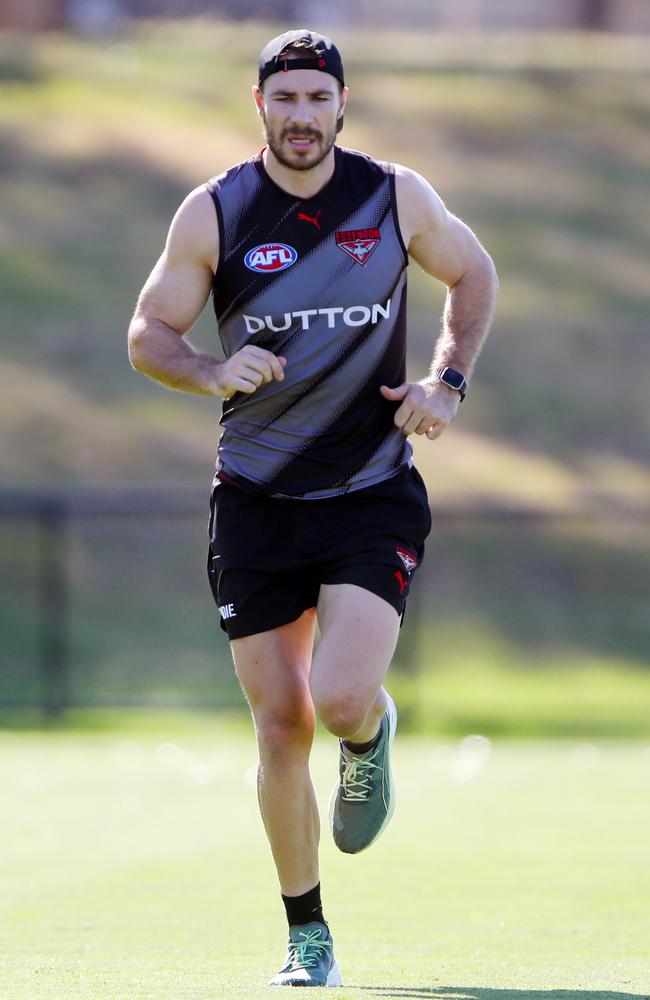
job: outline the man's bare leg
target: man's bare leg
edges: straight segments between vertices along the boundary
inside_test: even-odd
[[[319,883],[318,847],[320,828],[317,806],[309,771],[309,756],[313,740],[315,713],[309,689],[309,676],[315,624],[315,610],[307,611],[296,621],[285,626],[231,642],[237,674],[252,711],[259,749],[258,794],[262,817],[278,874],[282,894],[299,897]]]
[[[253,713],[260,757],[258,789],[261,812],[284,896],[300,896],[319,882],[318,847],[320,828],[317,806],[308,766],[314,731],[316,705],[324,725],[336,735],[356,743],[371,741],[376,734],[387,703],[382,683],[394,651],[399,631],[399,616],[384,600],[357,586],[346,584],[321,587],[318,608],[321,641],[311,666],[315,617],[314,610],[306,611],[300,619],[283,627],[231,642],[237,673]]]
[[[313,662],[311,682],[312,694],[318,713],[328,729],[342,739],[339,755],[339,777],[330,800],[330,821],[335,843],[345,853],[355,854],[367,848],[380,836],[392,817],[395,806],[395,794],[390,763],[391,749],[397,723],[397,714],[394,704],[383,688],[382,681],[395,649],[399,626],[399,615],[385,600],[357,586],[346,584],[322,588],[317,612],[323,636]]]
[[[355,743],[369,742],[377,733],[388,700],[382,682],[393,656],[399,632],[399,615],[387,602],[373,593],[352,584],[322,585],[318,605],[318,618],[322,638],[314,657],[310,682],[312,697],[321,721],[334,734]]]

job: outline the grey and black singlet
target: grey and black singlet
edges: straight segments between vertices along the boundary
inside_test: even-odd
[[[223,403],[221,423],[224,428],[217,455],[217,475],[249,491],[306,499],[334,496],[381,482],[412,463],[411,445],[393,422],[396,404],[382,399],[380,385],[396,386],[405,380],[407,257],[397,218],[394,167],[358,152],[335,147],[335,168],[332,178],[312,199],[299,199],[277,186],[266,173],[260,153],[207,182],[218,216],[221,250],[212,293],[220,336],[227,358],[250,342],[287,359],[284,381],[264,384],[251,394],[237,393]]]

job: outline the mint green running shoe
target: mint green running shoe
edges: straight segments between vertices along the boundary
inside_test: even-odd
[[[397,711],[393,700],[388,696],[388,704],[382,720],[382,735],[378,746],[365,754],[355,754],[340,740],[339,781],[333,791],[330,803],[330,821],[335,844],[344,853],[355,854],[369,847],[381,834],[392,817],[395,807],[395,793],[390,764],[390,754],[397,724]]]
[[[288,949],[284,966],[270,982],[269,986],[324,987],[342,986],[340,971],[333,953],[333,941],[328,928],[320,922],[311,922],[303,925],[292,925],[289,929]]]

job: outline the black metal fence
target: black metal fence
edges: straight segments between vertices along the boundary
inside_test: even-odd
[[[112,487],[80,490],[10,490],[0,494],[0,550],[5,569],[0,584],[0,707],[39,706],[47,717],[77,705],[136,704],[214,706],[242,704],[229,653],[205,577],[208,489],[194,486]],[[439,664],[465,642],[488,633],[518,651],[522,667],[548,649],[578,649],[595,657],[611,655],[637,663],[647,661],[650,648],[650,561],[648,557],[650,511],[597,509],[561,513],[485,506],[469,509],[433,509],[433,528],[424,565],[418,572],[397,654],[396,669],[415,672],[433,660]]]

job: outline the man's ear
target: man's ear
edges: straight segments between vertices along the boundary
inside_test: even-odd
[[[263,117],[263,106],[264,102],[263,95],[260,89],[256,84],[252,88],[252,93],[256,106],[257,112],[260,117]]]
[[[341,93],[339,108],[337,119],[337,125],[336,130],[337,134],[341,132],[344,122],[344,115],[347,99],[349,92],[348,88],[344,87]]]

